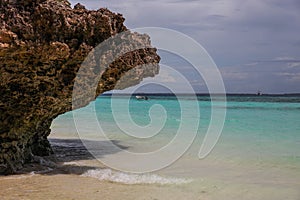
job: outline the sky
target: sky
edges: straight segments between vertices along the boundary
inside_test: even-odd
[[[256,93],[259,89],[264,93],[300,93],[300,0],[237,0],[130,0],[126,1],[116,0],[71,0],[72,6],[79,2],[90,9],[97,9],[101,7],[105,7],[115,12],[122,13],[126,20],[125,25],[130,29],[144,27],[160,27],[172,29],[183,33],[192,38],[205,48],[216,64],[222,75],[227,93]],[[178,85],[178,87],[183,85],[176,81],[176,76],[163,69],[162,77],[157,78],[158,81],[172,82]],[[198,92],[205,91],[205,86],[200,79],[198,83],[195,77],[189,76],[187,72],[187,77],[192,80]],[[171,56],[162,52],[162,63],[172,65]],[[185,69],[185,62],[177,62],[173,67],[180,70],[180,65]],[[182,87],[179,89],[182,93],[186,88]]]

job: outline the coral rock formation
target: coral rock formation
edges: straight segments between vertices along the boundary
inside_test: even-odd
[[[68,2],[64,0],[0,0],[0,174],[14,173],[21,168],[25,162],[30,162],[34,155],[45,156],[53,153],[47,137],[50,133],[50,126],[54,118],[63,113],[72,110],[72,92],[76,75],[83,61],[96,46],[114,35],[129,30],[123,25],[124,19],[122,15],[113,13],[107,9],[100,9],[96,11],[90,11],[78,3],[73,9]],[[145,48],[127,52],[112,62],[104,69],[99,69],[97,58],[90,62],[93,70],[87,71],[88,77],[96,80],[97,74],[102,70],[101,79],[97,81],[97,87],[95,95],[91,98],[78,94],[78,104],[74,108],[82,107],[94,99],[103,92],[114,89],[118,80],[125,74],[130,71],[121,89],[138,83],[145,77],[153,76],[158,73],[160,57],[156,54],[156,49],[151,47],[149,36],[128,32],[122,45],[114,43],[109,45],[125,49],[127,45],[143,44]],[[145,63],[150,65],[142,67]]]

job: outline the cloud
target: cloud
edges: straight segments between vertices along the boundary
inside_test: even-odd
[[[115,12],[122,13],[126,19],[125,24],[130,28],[145,27],[150,26],[170,28],[180,31],[190,36],[200,43],[210,54],[221,70],[227,83],[227,89],[233,91],[249,92],[255,90],[256,87],[263,87],[270,92],[281,92],[287,91],[300,92],[298,79],[295,75],[292,82],[287,80],[291,77],[285,73],[298,73],[292,70],[299,70],[299,62],[300,42],[299,38],[300,28],[300,0],[250,0],[243,1],[237,0],[130,0],[126,1],[116,0],[77,0],[89,8],[96,9],[100,7],[107,7]],[[73,6],[77,1],[71,0]],[[225,66],[234,66],[229,68]]]
[[[172,72],[164,69],[163,67],[163,71],[162,69],[159,74],[154,78],[155,81],[159,83],[175,83],[179,80],[176,80],[176,76],[172,75]]]
[[[255,93],[257,90],[261,90],[265,93],[295,93],[299,92],[300,78],[300,68],[296,67],[292,68],[287,66],[291,63],[276,62],[272,62],[272,64],[259,62],[254,65],[245,64],[244,66],[232,66],[224,67],[220,69],[222,73],[223,77],[228,93],[243,92],[247,91]]]
[[[269,60],[263,60],[259,62],[273,62],[277,63],[275,62],[284,63],[300,63],[300,59],[296,59],[292,57],[285,56],[281,57],[277,57],[273,59]]]
[[[237,70],[223,69],[222,72],[222,76],[224,80],[236,81],[239,80],[245,80],[249,78],[249,73],[241,71],[242,70]]]
[[[252,63],[247,63],[243,65],[245,66],[255,66],[259,64],[258,62],[250,62]]]
[[[292,84],[298,84],[299,86],[300,82],[300,72],[296,73],[284,72],[281,72],[277,73],[278,77],[284,77],[284,78],[286,81],[291,83]]]
[[[300,67],[300,62],[292,62],[288,63],[288,68],[291,68]]]

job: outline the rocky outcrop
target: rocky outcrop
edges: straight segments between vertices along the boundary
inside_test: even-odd
[[[72,110],[72,94],[76,75],[87,56],[92,54],[87,61],[90,66],[86,73],[86,78],[79,85],[83,88],[88,88],[87,80],[97,80],[97,87],[93,96],[88,98],[84,92],[78,93],[77,104],[74,108],[82,107],[94,99],[103,92],[114,89],[118,80],[125,76],[121,89],[138,83],[145,77],[153,76],[158,73],[158,65],[160,58],[156,53],[156,49],[150,46],[150,40],[148,36],[129,32],[120,38],[120,42],[109,42],[110,47],[124,53],[112,62],[99,61],[99,51],[93,50],[96,46],[114,35],[129,30],[123,25],[124,19],[122,15],[113,13],[107,9],[100,9],[96,11],[90,11],[78,3],[73,9],[68,2],[64,0],[0,0],[0,174],[13,173],[22,167],[25,162],[31,162],[33,155],[44,156],[53,153],[47,137],[50,133],[50,126],[54,118],[63,113]],[[114,53],[110,50],[104,53],[106,57]],[[135,49],[134,46],[143,46],[144,48]],[[133,47],[133,51],[128,52],[126,49]],[[103,74],[98,81],[99,73]]]

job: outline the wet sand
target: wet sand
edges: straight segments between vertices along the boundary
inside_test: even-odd
[[[227,180],[223,177],[217,178],[208,175],[202,179],[194,179],[191,183],[175,184],[167,184],[163,185],[159,184],[126,184],[103,180],[99,180],[94,177],[86,177],[82,175],[87,171],[93,169],[99,169],[98,161],[92,160],[83,160],[75,163],[71,162],[59,165],[55,169],[51,170],[46,166],[32,165],[24,170],[22,174],[6,176],[0,176],[0,200],[12,200],[16,199],[25,200],[37,200],[44,199],[55,200],[59,199],[66,200],[79,200],[86,199],[91,200],[95,199],[112,200],[116,200],[120,199],[125,200],[180,200],[184,199],[189,200],[217,200],[221,199],[226,200],[264,200],[268,199],[277,200],[300,200],[300,195],[299,189],[300,184],[296,182],[287,184],[283,181],[278,180],[276,184],[273,180],[265,180],[264,184],[261,183],[261,177],[252,177],[248,176],[248,180],[243,177],[233,177]],[[32,170],[39,170],[39,172],[32,172]]]
[[[262,188],[253,184],[243,185],[226,184],[225,182],[217,181],[211,181],[193,182],[188,184],[176,185],[162,185],[152,184],[128,185],[104,181],[100,181],[96,179],[72,174],[63,174],[58,171],[53,171],[49,174],[25,175],[17,175],[4,177],[0,177],[0,197],[4,200],[19,199],[23,200],[56,199],[70,199],[74,200],[85,199],[93,200],[94,199],[117,200],[117,199],[130,200],[178,200],[186,199],[191,200],[229,199],[233,200],[237,199],[241,200],[246,199],[283,199],[298,200],[300,196],[298,196],[297,191],[279,187],[276,193],[272,192],[274,188],[270,187],[266,187]]]
[[[5,176],[0,176],[0,200],[12,200],[16,199],[25,200],[34,200],[45,199],[54,200],[63,199],[70,200],[84,199],[119,200],[183,200],[181,199],[194,200],[263,200],[269,199],[276,200],[300,200],[300,184],[297,180],[300,175],[296,168],[282,170],[275,165],[274,167],[259,166],[257,167],[253,166],[245,168],[241,165],[223,165],[225,162],[207,160],[202,164],[200,169],[198,164],[193,167],[191,162],[183,161],[191,170],[192,173],[188,176],[193,178],[192,182],[175,184],[159,184],[155,183],[149,184],[124,184],[117,181],[100,180],[95,177],[87,177],[83,175],[90,170],[107,170],[107,168],[92,157],[77,140],[69,139],[54,139],[51,143],[56,154],[55,157],[43,158],[36,158],[38,163],[26,165],[26,168],[17,175]],[[180,161],[167,169],[154,173],[167,178],[174,177],[181,177],[179,172],[186,168]],[[172,171],[176,171],[176,176]]]
[[[144,185],[127,185],[114,183],[110,183],[105,181],[102,182],[92,178],[81,177],[74,175],[53,175],[49,176],[45,175],[35,175],[35,176],[19,178],[15,177],[11,179],[4,178],[0,178],[1,182],[0,191],[1,199],[29,199],[33,200],[44,199],[102,199],[112,200],[121,199],[127,200],[132,199],[147,199],[151,200],[158,199],[205,199],[199,197],[204,196],[200,190],[199,193],[189,192],[187,186],[174,186]]]

